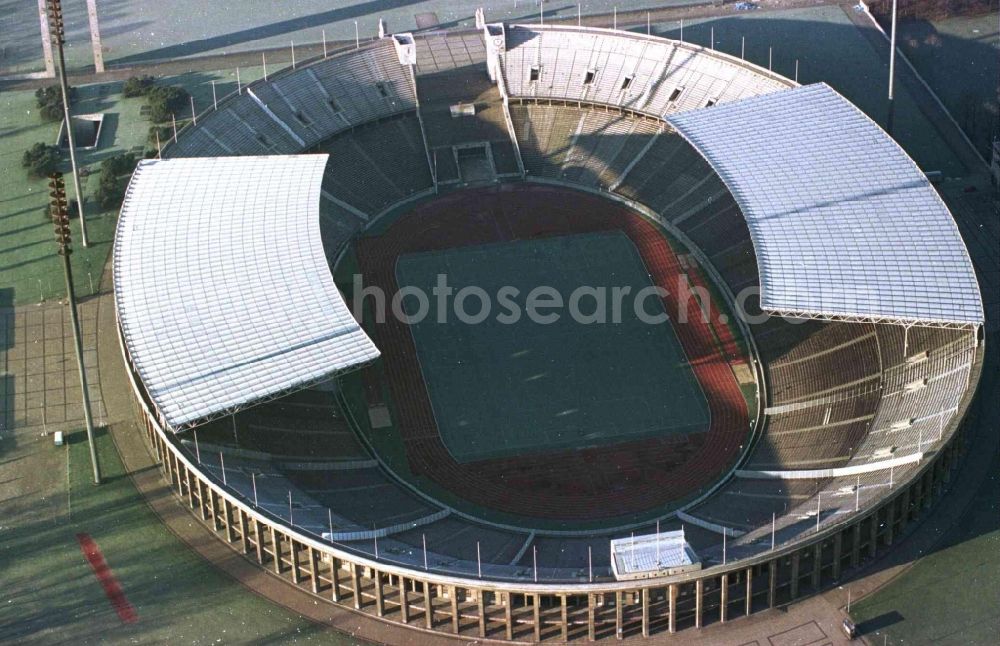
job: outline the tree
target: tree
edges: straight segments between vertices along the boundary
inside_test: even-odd
[[[124,97],[129,98],[142,96],[146,96],[155,87],[155,78],[149,75],[141,75],[128,78],[123,85],[122,93]]]
[[[149,118],[155,123],[170,121],[172,115],[181,112],[186,106],[189,96],[186,90],[178,86],[155,86],[147,92],[148,103],[150,107]]]
[[[39,142],[35,144],[25,152],[22,158],[22,166],[28,169],[29,176],[40,178],[45,177],[57,170],[60,162],[60,155],[58,147]]]
[[[37,104],[41,115],[45,120],[54,121],[63,119],[63,106],[61,88],[57,85],[37,89],[35,95]],[[76,89],[70,86],[69,92],[71,102],[76,96]]]
[[[115,208],[121,204],[128,176],[134,171],[137,161],[133,153],[123,153],[106,159],[102,162],[98,188],[95,193],[95,197],[102,208],[107,209]]]
[[[166,144],[172,136],[172,127],[165,125],[154,125],[149,128],[147,142],[153,146],[154,150],[158,140],[161,146]]]

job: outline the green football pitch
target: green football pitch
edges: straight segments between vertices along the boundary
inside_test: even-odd
[[[440,436],[458,463],[532,453],[607,445],[660,435],[708,429],[708,405],[670,322],[651,323],[636,313],[636,301],[647,314],[664,316],[659,298],[635,299],[638,291],[652,285],[635,245],[622,233],[602,233],[503,243],[405,255],[398,260],[396,271],[399,288],[416,288],[429,296],[431,314],[410,324]],[[481,287],[492,301],[490,314],[480,323],[460,320],[453,298],[441,319],[431,290],[443,273],[457,297],[463,287]],[[606,322],[587,322],[571,315],[570,296],[580,286],[606,288]],[[552,323],[527,316],[527,295],[540,285],[553,288],[568,307],[535,311],[560,316]],[[497,296],[504,287],[519,290],[512,299],[523,313],[513,321]],[[628,286],[632,292],[621,301],[620,316],[613,314],[611,288]],[[576,309],[586,316],[598,310],[598,298],[585,295]],[[464,312],[479,314],[480,298],[471,297],[464,300]],[[403,300],[406,313],[418,314],[419,302],[410,295]]]

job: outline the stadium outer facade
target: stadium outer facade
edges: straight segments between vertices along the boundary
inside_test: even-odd
[[[187,374],[167,357],[148,357],[134,339],[143,333],[142,321],[130,320],[127,277],[139,267],[128,265],[128,231],[139,231],[125,215],[129,209],[149,206],[132,189],[140,185],[133,178],[115,245],[117,303],[122,348],[146,435],[164,475],[179,496],[219,537],[240,553],[318,597],[413,628],[487,638],[565,641],[661,632],[725,621],[788,602],[840,580],[846,571],[892,547],[895,538],[939,496],[958,460],[962,444],[962,419],[973,396],[982,349],[980,341],[968,386],[938,439],[936,450],[922,457],[903,479],[841,521],[825,522],[818,530],[746,557],[675,575],[641,580],[561,583],[512,582],[440,574],[414,567],[402,567],[339,548],[288,523],[229,488],[223,480],[207,472],[173,435],[213,416],[219,416],[331,376],[318,365],[333,362],[335,369],[350,369],[371,361],[378,353],[339,311],[316,311],[302,316],[318,325],[318,332],[349,336],[352,344],[347,353],[336,347],[295,375],[282,375],[280,365],[264,366],[274,372],[245,377],[264,380],[248,390],[228,389],[223,380],[179,393],[172,390]],[[909,312],[820,312],[801,302],[775,303],[774,311],[829,320],[884,320],[917,325]],[[276,257],[307,259],[290,271],[328,271],[305,238],[319,232],[304,229],[290,242],[304,246],[275,248]],[[495,43],[489,54],[490,67],[506,65],[502,25],[483,25],[484,40]],[[775,75],[722,55],[686,45],[703,56],[746,68],[748,77],[773,79]],[[739,173],[720,158],[713,165],[736,193]],[[981,324],[957,319],[929,323],[966,329],[975,339]],[[780,284],[781,272],[760,275],[765,296]],[[405,36],[393,38],[403,63],[414,40]],[[298,187],[306,203],[316,196],[320,186],[316,183]],[[235,314],[256,315],[282,303],[254,303],[252,309]],[[698,108],[724,102],[716,95],[708,95]],[[332,291],[302,294],[302,298],[332,297]],[[195,343],[201,329],[175,341]],[[599,33],[614,39],[615,33],[580,29],[580,35]],[[698,124],[678,124],[682,134],[689,125],[694,139]],[[749,220],[753,202],[740,204]],[[210,137],[228,150],[233,146],[219,141],[217,132]],[[293,139],[307,147],[300,135],[288,130]],[[230,341],[249,331],[235,329]],[[247,128],[246,115],[233,117]],[[780,259],[781,249],[772,249],[772,259]],[[133,262],[144,263],[144,254],[138,253]],[[231,307],[240,308],[238,293]],[[195,361],[193,354],[176,359]],[[520,101],[540,100],[522,95]],[[334,319],[332,330],[322,327]],[[230,195],[239,206],[239,194]],[[262,133],[257,141],[269,143]],[[526,70],[529,78],[539,72]]]

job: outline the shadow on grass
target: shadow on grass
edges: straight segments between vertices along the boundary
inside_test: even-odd
[[[0,560],[7,602],[0,606],[0,643],[129,641],[190,643],[234,639],[265,643],[315,638],[346,644],[349,639],[297,616],[250,593],[188,549],[157,518],[127,478],[107,429],[101,428],[96,437],[106,481],[100,486],[92,485],[86,434],[80,430],[67,434],[69,480],[68,513],[8,529],[0,535]],[[75,534],[88,533],[100,547],[127,600],[139,614],[136,624],[122,624],[82,554]]]
[[[857,625],[858,632],[862,635],[874,633],[904,621],[904,617],[898,611],[893,610],[863,622]]]

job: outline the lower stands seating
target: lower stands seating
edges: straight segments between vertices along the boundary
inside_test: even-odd
[[[361,217],[324,196],[321,200],[320,209],[321,218],[320,223],[320,230],[324,248],[327,257],[331,263],[336,259],[338,253],[351,238],[356,233],[362,228],[364,221]]]
[[[370,457],[357,441],[347,422],[343,417],[333,395],[327,391],[309,389],[297,392],[271,403],[200,426],[196,432],[201,441],[265,454],[286,460],[321,460],[326,461],[366,459]]]
[[[477,557],[477,544],[481,560],[488,563],[510,563],[514,558],[527,538],[528,534],[511,531],[506,531],[474,523],[461,518],[451,516],[441,520],[394,535],[395,540],[422,549],[425,539],[429,551],[454,558],[474,562]]]
[[[743,532],[770,523],[773,513],[781,517],[813,497],[826,481],[816,480],[755,480],[735,479],[724,486],[706,502],[697,506],[690,512],[694,517],[726,528]]]

